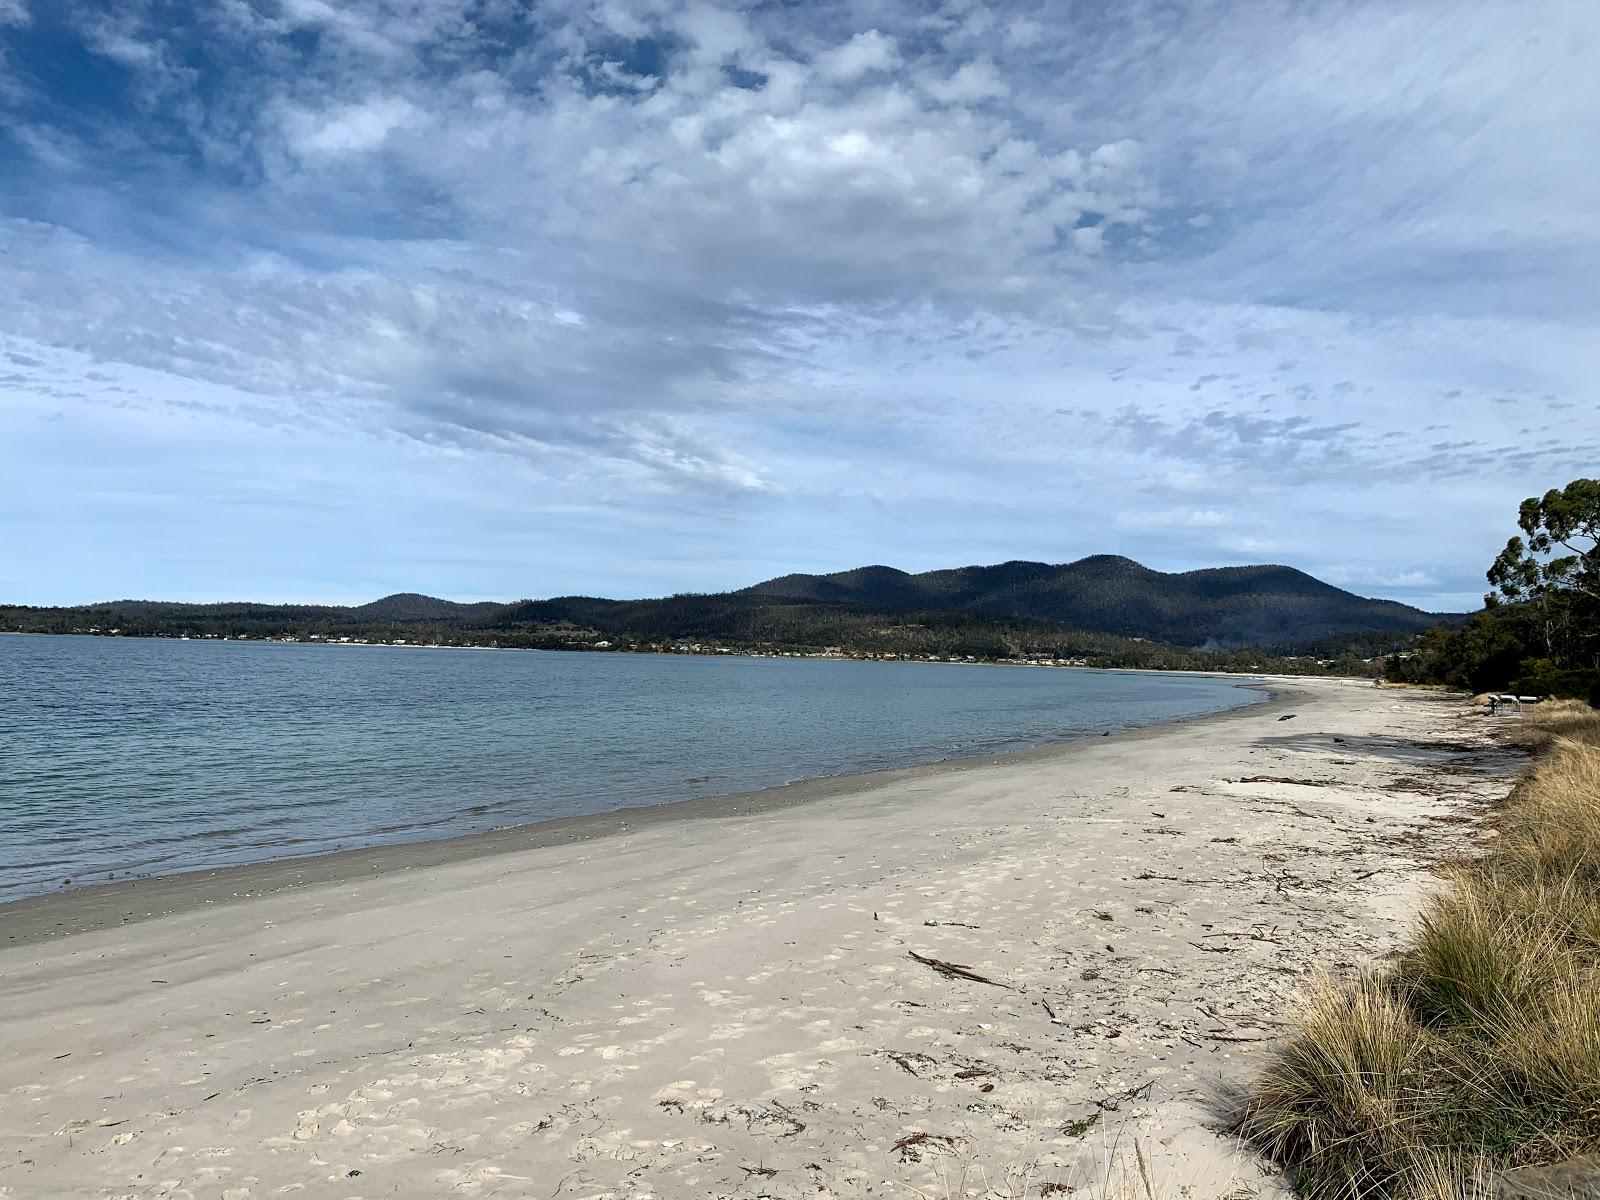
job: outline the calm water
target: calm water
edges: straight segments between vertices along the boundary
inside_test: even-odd
[[[164,873],[377,843],[438,837],[568,815],[752,789],[812,777],[1001,751],[1231,707],[1261,698],[1219,679],[930,664],[355,647],[0,635],[0,899],[139,873]]]

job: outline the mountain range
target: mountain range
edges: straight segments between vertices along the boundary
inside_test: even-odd
[[[828,575],[789,574],[745,589],[745,594],[854,604],[884,609],[962,609],[1005,617],[1049,620],[1080,629],[1186,645],[1211,643],[1231,646],[1309,641],[1357,631],[1419,631],[1442,618],[1394,601],[1363,598],[1284,565],[1253,565],[1164,574],[1122,556],[1098,555],[1063,564],[1021,561],[910,574],[885,566],[870,566]]]
[[[1429,613],[1394,601],[1360,597],[1285,565],[1258,565],[1164,573],[1119,556],[1098,555],[1063,564],[1020,561],[911,574],[881,565],[830,574],[789,574],[729,593],[628,600],[575,596],[523,601],[462,603],[404,592],[358,606],[175,603],[131,600],[64,608],[0,608],[0,628],[58,632],[105,628],[130,633],[268,636],[418,631],[443,640],[523,639],[517,644],[563,644],[614,637],[631,646],[677,639],[719,640],[733,644],[900,646],[922,649],[979,648],[990,654],[1061,639],[1065,632],[1091,638],[1138,639],[1191,648],[1298,647],[1358,635],[1394,642],[1453,616]]]

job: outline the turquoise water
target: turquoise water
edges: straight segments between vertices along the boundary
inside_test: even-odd
[[[800,779],[998,752],[1228,708],[1262,698],[1226,679],[934,664],[578,653],[488,651],[69,637],[0,636],[0,899],[145,873],[166,873],[381,843],[441,837],[564,816],[749,790]]]

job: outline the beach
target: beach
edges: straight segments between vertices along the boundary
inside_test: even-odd
[[[1346,680],[1280,680],[1272,704],[1004,756],[907,769],[479,836],[66,892],[0,909],[0,1197],[255,1197],[1038,1196],[1076,1191],[1217,1197],[1280,1184],[1218,1130],[1224,1104],[1287,1018],[1308,971],[1354,969],[1389,950],[1431,885],[1430,865],[1474,839],[1474,812],[1507,793],[1524,760],[1489,740],[1489,723],[1460,698]]]

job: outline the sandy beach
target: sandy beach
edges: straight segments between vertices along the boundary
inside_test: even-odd
[[[1523,760],[1488,741],[1488,722],[1458,699],[1334,679],[1275,683],[1276,701],[1213,717],[988,760],[890,772],[603,820],[62,894],[0,908],[0,1197],[707,1197],[1121,1195],[1143,1159],[1154,1196],[1218,1197],[1279,1184],[1216,1130],[1218,1106],[1281,1026],[1307,970],[1350,968],[1384,955],[1430,885],[1429,864],[1473,838],[1472,813],[1507,792]]]

